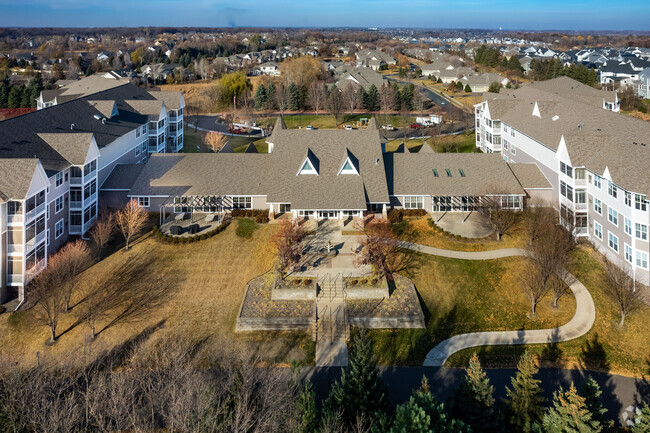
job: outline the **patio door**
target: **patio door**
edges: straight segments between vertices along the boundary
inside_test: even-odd
[[[337,218],[338,216],[338,212],[336,211],[319,211],[319,218],[326,219]]]

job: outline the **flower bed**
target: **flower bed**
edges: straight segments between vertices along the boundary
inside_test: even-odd
[[[207,239],[215,235],[220,233],[225,230],[230,223],[230,219],[225,219],[220,225],[213,229],[205,233],[201,234],[197,234],[193,236],[181,237],[170,235],[163,233],[157,225],[154,225],[153,230],[153,234],[159,239],[165,242],[169,243],[180,244],[191,243]]]
[[[389,298],[389,289],[387,280],[385,277],[381,278],[370,276],[366,277],[345,277],[343,280],[343,286],[347,298],[352,299],[374,299]]]
[[[276,272],[272,288],[272,300],[313,300],[316,298],[317,290],[317,280],[314,278],[306,277],[302,278],[298,277],[285,277],[284,279]]]

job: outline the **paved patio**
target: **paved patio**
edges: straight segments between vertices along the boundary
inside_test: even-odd
[[[474,211],[470,212],[435,212],[431,213],[432,218],[435,223],[446,231],[455,235],[459,235],[468,238],[482,238],[491,234],[493,230],[487,220],[477,212]]]
[[[184,218],[176,221],[176,217],[181,214],[172,213],[171,215],[166,218],[160,229],[164,234],[171,235],[170,228],[176,225],[183,228],[183,233],[180,235],[173,235],[179,237],[186,237],[204,234],[220,225],[220,221],[217,220],[210,222],[205,219],[210,214],[196,213],[185,213]],[[195,234],[189,234],[186,230],[188,226],[194,224],[199,224],[199,232]]]

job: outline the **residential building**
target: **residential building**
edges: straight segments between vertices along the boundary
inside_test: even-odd
[[[119,78],[107,78],[96,75],[72,83],[57,90],[55,96],[44,91],[39,98],[39,110],[0,122],[0,302],[15,295],[24,300],[24,286],[47,264],[47,255],[54,253],[72,236],[81,236],[88,232],[102,206],[98,201],[99,189],[117,164],[145,163],[151,154],[159,152],[177,152],[182,150],[182,126],[184,102],[180,92],[147,91]]]
[[[476,124],[476,146],[488,153],[499,153],[510,163],[535,163],[552,185],[552,195],[549,200],[558,210],[562,219],[575,229],[576,235],[587,239],[614,262],[624,265],[637,280],[645,284],[650,284],[648,261],[650,254],[648,238],[650,215],[648,198],[650,194],[650,124],[644,121],[615,113],[619,110],[618,101],[613,92],[600,91],[581,84],[567,77],[526,85],[516,90],[484,95],[484,101],[475,106]]]

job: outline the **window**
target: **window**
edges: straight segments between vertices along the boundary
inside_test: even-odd
[[[508,142],[505,138],[503,141],[503,148],[506,150],[508,150]]]
[[[516,147],[514,143],[511,143],[510,148],[510,152],[514,155],[516,155]]]
[[[141,145],[141,153],[146,153],[147,151],[147,146],[148,142],[146,141],[144,141]]]
[[[12,275],[16,274],[21,275],[23,274],[23,258],[18,256],[9,256],[7,259],[7,263],[8,267],[7,272],[8,274]]]
[[[610,222],[616,226],[618,226],[618,212],[612,208],[610,207],[608,207],[608,219]]]
[[[602,187],[602,178],[598,175],[594,175],[594,179],[593,182],[595,187],[599,189],[603,188]]]
[[[63,235],[64,229],[64,220],[62,219],[55,224],[55,239],[57,239]]]
[[[581,204],[585,204],[586,202],[586,191],[584,190],[576,190],[575,193],[575,202]]]
[[[461,177],[465,177],[465,174],[463,169],[459,169],[459,174],[460,172]]]
[[[626,234],[631,235],[632,235],[632,223],[630,219],[626,217],[624,219],[624,229]]]
[[[608,193],[611,197],[616,198],[617,198],[617,188],[611,181],[609,182],[608,183]]]
[[[564,174],[565,174],[569,177],[573,177],[573,169],[570,165],[563,163],[565,162],[560,162],[560,171]]]
[[[629,207],[631,207],[632,206],[631,193],[627,192],[624,193],[625,197],[625,205]]]
[[[233,204],[233,208],[238,209],[251,209],[252,207],[251,197],[233,197],[232,200]]]
[[[645,241],[648,240],[648,226],[643,224],[637,223],[635,225],[635,235],[637,239],[640,239]]]
[[[630,263],[632,263],[633,260],[632,249],[628,244],[624,244],[624,250],[625,260]]]
[[[138,157],[140,155],[141,151],[141,145],[139,144],[137,144],[135,148],[135,157]]]
[[[645,196],[639,194],[635,194],[635,209],[639,210],[646,211],[647,207],[646,206]]]
[[[507,209],[519,209],[520,207],[520,197],[518,196],[502,196],[501,199],[501,204],[502,208]]]
[[[594,211],[600,215],[602,215],[602,203],[599,199],[594,197]]]
[[[149,197],[138,197],[138,205],[141,207],[149,207],[150,205],[150,201]]]
[[[55,213],[58,213],[63,210],[64,204],[64,196],[60,196],[56,198],[55,203]]]
[[[407,209],[422,209],[423,207],[423,197],[419,196],[408,196],[404,197],[404,208]]]
[[[437,169],[432,169],[432,170],[434,177],[439,177]]]
[[[645,269],[649,268],[648,267],[648,254],[644,252],[640,251],[636,251],[636,266]]]
[[[594,234],[598,239],[602,240],[603,238],[602,229],[602,225],[597,222],[594,221]]]
[[[64,180],[64,173],[62,172],[58,172],[55,177],[55,187],[57,187],[57,188],[63,184]]]
[[[611,249],[617,252],[618,252],[619,248],[618,247],[618,237],[613,234],[610,232],[608,232],[608,244]]]
[[[450,169],[445,169],[447,176],[450,177],[452,176],[451,173]]]
[[[145,125],[142,125],[142,133],[143,135],[147,133],[147,124],[143,124]]]
[[[137,127],[135,131],[136,138],[139,138],[141,134],[141,130],[140,127]]]

